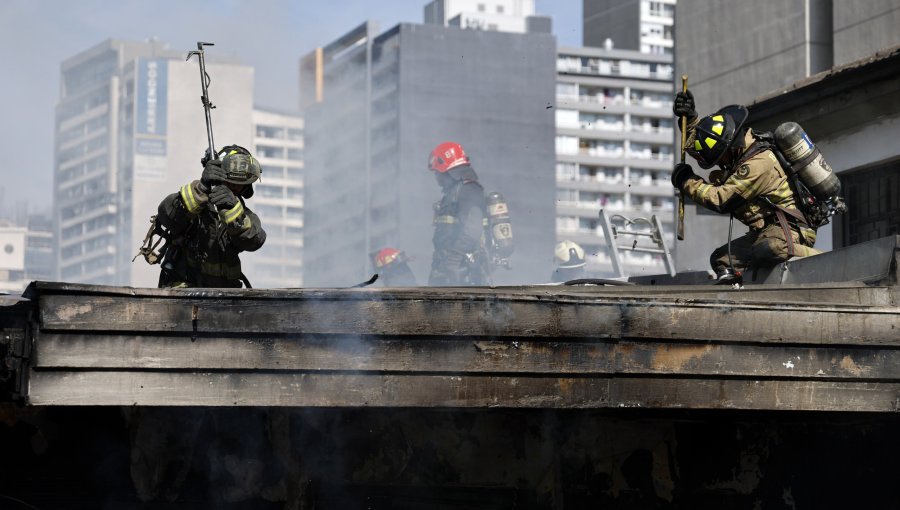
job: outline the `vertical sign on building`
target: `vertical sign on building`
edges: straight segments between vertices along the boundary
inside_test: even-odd
[[[165,181],[167,164],[166,151],[168,61],[163,59],[149,59],[139,58],[137,62],[136,85],[136,111],[134,137],[134,176],[136,180],[157,181]]]

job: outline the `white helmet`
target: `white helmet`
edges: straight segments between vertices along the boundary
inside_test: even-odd
[[[584,249],[576,243],[568,240],[557,243],[555,250],[555,259],[558,267],[567,269],[572,268],[578,268],[586,265]]]

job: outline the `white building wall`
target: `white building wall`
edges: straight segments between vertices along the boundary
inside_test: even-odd
[[[257,109],[253,111],[254,136],[251,150],[259,160],[263,170],[262,179],[256,184],[251,209],[260,217],[267,234],[266,243],[261,249],[247,256],[243,266],[245,273],[255,288],[293,288],[302,286],[303,214],[304,171],[303,154],[304,145],[303,132],[303,119],[295,115]]]
[[[23,227],[11,226],[0,226],[0,293],[19,294],[25,289],[25,250],[27,229]]]
[[[440,24],[446,26],[455,26],[466,29],[490,30],[519,33],[527,32],[526,18],[535,15],[535,2],[531,0],[434,0],[425,7],[425,22]]]
[[[134,154],[134,174],[132,190],[122,190],[132,205],[128,220],[130,235],[122,239],[122,249],[136,253],[149,225],[148,218],[156,213],[160,201],[169,194],[177,192],[183,184],[199,178],[202,172],[200,161],[208,145],[203,108],[198,99],[200,91],[198,65],[196,61],[168,60],[167,109],[166,152],[161,161],[149,162],[141,154]],[[214,138],[218,149],[226,145],[234,144],[252,148],[252,120],[254,73],[251,67],[226,64],[207,63],[207,71],[213,79],[209,91],[211,101],[217,106],[212,112]],[[146,264],[139,258],[130,267],[130,275],[127,285],[146,287],[156,287],[160,268]],[[242,255],[242,264],[249,262],[253,254]],[[253,210],[253,199],[247,204]],[[152,167],[142,169],[142,164]]]

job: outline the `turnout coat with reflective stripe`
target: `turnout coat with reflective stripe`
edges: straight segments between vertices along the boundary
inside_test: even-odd
[[[165,286],[184,285],[194,287],[241,287],[241,267],[239,252],[257,250],[265,243],[266,234],[257,215],[243,204],[243,199],[230,211],[218,212],[201,190],[197,180],[182,187],[180,191],[167,196],[158,206],[158,222],[170,231],[169,247],[163,264],[165,272],[166,262],[170,262],[173,269]]]
[[[706,208],[720,213],[733,213],[735,218],[754,230],[761,230],[766,224],[774,221],[775,210],[771,205],[799,212],[787,176],[771,150],[765,149],[740,162],[729,172],[718,170],[711,172],[709,183],[699,177],[688,179],[682,187],[693,201]],[[745,146],[751,149],[754,140],[749,129],[745,138]]]

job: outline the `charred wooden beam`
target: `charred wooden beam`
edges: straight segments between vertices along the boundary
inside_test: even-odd
[[[893,287],[857,284],[749,287],[741,290],[700,287],[627,287],[582,289],[566,287],[276,290],[260,291],[123,289],[43,283],[35,288],[41,321],[35,337],[27,398],[32,405],[122,405],[476,407],[614,408],[620,407],[878,411],[896,411],[900,400],[900,310],[894,301]]]
[[[900,238],[889,239],[785,266],[779,279],[812,279],[813,283],[749,285],[741,290],[704,285],[578,287],[550,286],[487,288],[321,289],[244,290],[238,289],[138,289],[38,282],[29,289],[14,326],[4,325],[3,362],[18,364],[4,373],[16,375],[12,391],[32,405],[236,406],[617,408],[622,407],[867,411],[894,412],[900,405],[900,288],[897,284]],[[860,280],[822,283],[822,270],[833,270]],[[875,250],[877,263],[861,269],[849,263]]]

